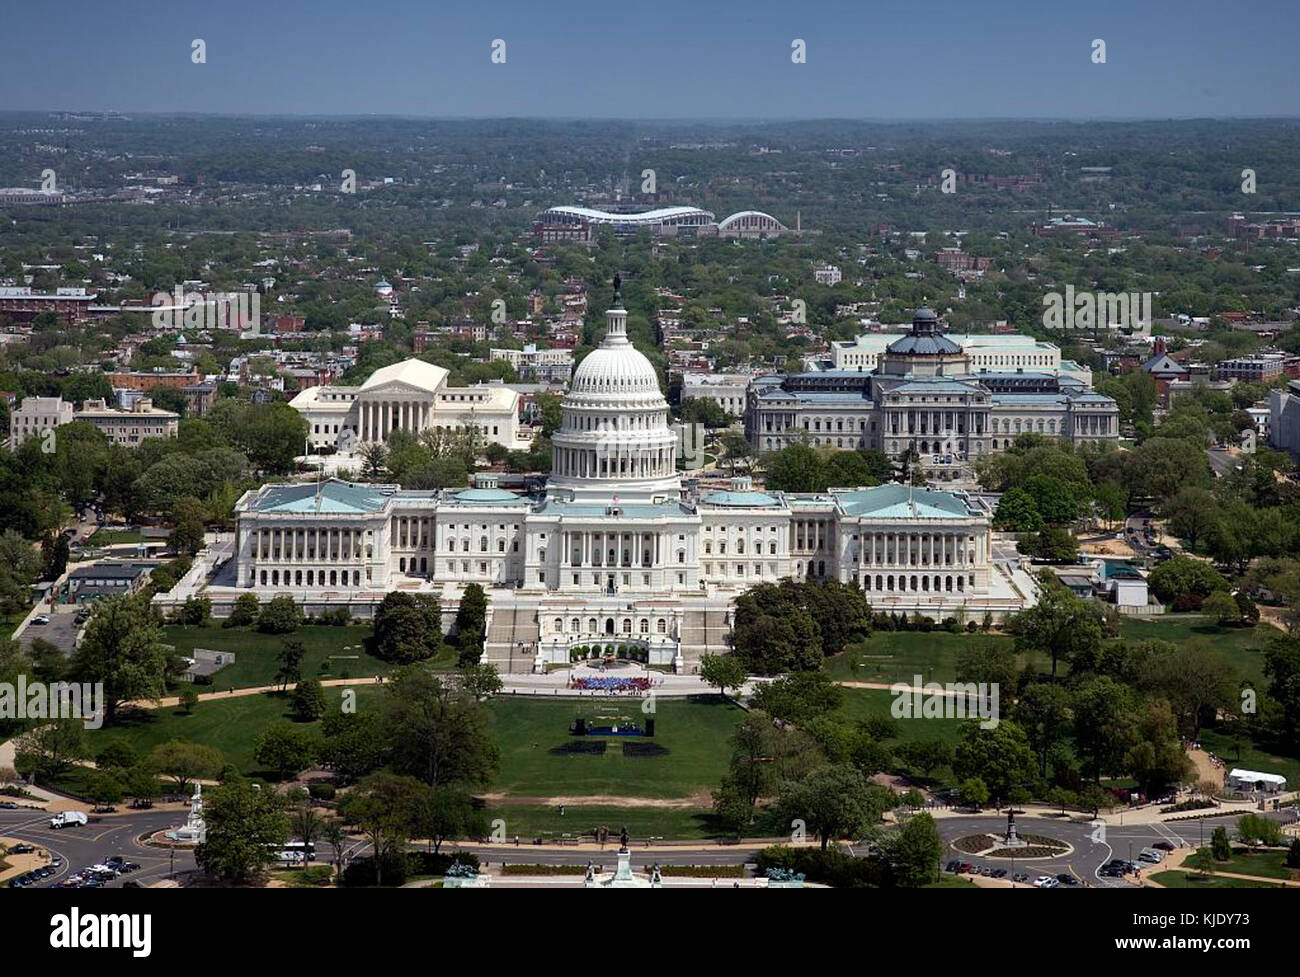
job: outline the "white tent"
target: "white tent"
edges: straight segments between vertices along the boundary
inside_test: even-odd
[[[1227,786],[1243,790],[1255,790],[1261,788],[1269,793],[1285,791],[1286,787],[1286,778],[1282,775],[1259,772],[1235,767],[1227,776]]]

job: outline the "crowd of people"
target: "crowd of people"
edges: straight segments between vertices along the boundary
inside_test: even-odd
[[[642,693],[649,692],[654,684],[650,678],[643,676],[634,677],[583,677],[572,679],[568,686],[573,689],[616,693]]]

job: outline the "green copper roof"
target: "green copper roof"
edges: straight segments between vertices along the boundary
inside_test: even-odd
[[[730,491],[720,490],[711,492],[701,497],[701,503],[712,505],[743,507],[769,507],[781,505],[779,500],[765,493],[752,491]]]
[[[375,512],[380,509],[391,492],[376,486],[332,480],[317,485],[313,483],[272,485],[267,487],[265,491],[253,504],[253,511],[264,512],[306,513],[315,512],[342,514]]]
[[[896,484],[889,484],[866,489],[834,493],[845,513],[852,516],[868,515],[879,518],[900,519],[916,518],[933,519],[967,518],[970,514],[965,503],[953,494]]]
[[[465,502],[488,503],[515,502],[527,501],[520,496],[506,490],[485,488],[468,488],[455,493],[453,497],[456,501]]]

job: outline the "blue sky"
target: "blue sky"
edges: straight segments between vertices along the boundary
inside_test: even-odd
[[[1138,118],[1300,115],[1300,8],[1293,0],[1235,3],[1230,0],[964,0],[606,0],[485,0],[481,2],[300,0],[119,0],[67,0],[51,7],[4,0],[0,22],[22,23],[19,44],[10,33],[0,63],[0,110],[60,109],[271,114],[677,118]],[[207,41],[207,64],[190,63],[191,39]],[[1107,41],[1107,64],[1090,62],[1092,39]],[[791,63],[791,41],[807,41],[807,64]],[[491,42],[506,41],[506,64],[490,63]]]

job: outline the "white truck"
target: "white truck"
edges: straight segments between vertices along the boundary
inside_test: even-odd
[[[56,814],[50,820],[50,828],[55,829],[77,825],[83,826],[88,824],[88,814],[78,811],[64,811]]]

